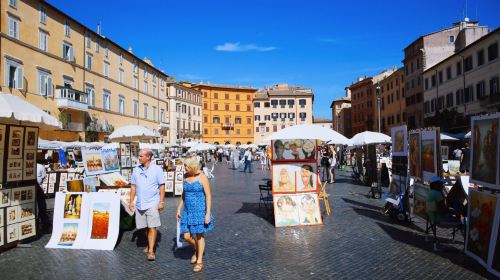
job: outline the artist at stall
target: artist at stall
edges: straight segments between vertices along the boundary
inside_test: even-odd
[[[36,191],[36,195],[38,210],[38,214],[40,230],[43,233],[49,233],[51,227],[49,219],[47,212],[47,207],[45,199],[45,194],[41,186],[44,180],[47,176],[45,168],[46,160],[41,156],[37,158],[37,178]]]
[[[135,211],[136,228],[141,229],[145,228],[145,233],[148,241],[148,245],[143,251],[147,254],[147,258],[150,262],[155,260],[155,247],[157,235],[157,228],[161,226],[159,211],[164,210],[165,185],[163,171],[161,167],[150,163],[153,157],[153,153],[151,149],[142,149],[139,153],[139,159],[140,165],[134,168],[131,179],[130,204],[129,206],[131,211]]]

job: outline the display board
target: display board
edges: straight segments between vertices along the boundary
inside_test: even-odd
[[[45,248],[89,249],[100,250],[113,250],[117,240],[119,231],[120,211],[120,196],[114,192],[99,192],[95,193],[75,192],[70,192],[66,193],[58,192],[55,199],[54,205],[53,229],[51,238]]]
[[[407,156],[408,154],[408,134],[407,127],[405,124],[404,126],[392,127],[391,129],[392,151],[392,156]]]
[[[471,145],[470,182],[494,189],[500,190],[500,140],[500,114],[492,114],[494,115],[479,116],[473,117],[471,120],[472,125],[471,136]]]

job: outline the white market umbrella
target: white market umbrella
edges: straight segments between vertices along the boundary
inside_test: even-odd
[[[349,144],[349,139],[337,132],[329,128],[324,127],[316,125],[308,124],[298,125],[288,127],[277,132],[265,138],[263,141],[279,140],[292,139],[312,139],[319,140],[327,142],[329,141],[333,144],[339,144],[344,145]]]
[[[465,134],[464,138],[467,138],[465,139],[470,138],[471,138],[471,131],[469,131],[469,132]]]
[[[30,126],[35,126],[45,130],[54,130],[62,127],[61,122],[34,105],[14,95],[6,93],[0,93],[0,122],[12,124],[18,124]]]
[[[119,143],[117,142],[111,142],[113,143],[108,143],[103,146],[102,149],[119,149]]]
[[[38,149],[55,150],[59,149],[62,146],[56,141],[50,141],[38,138]]]
[[[226,144],[222,146],[223,148],[228,149],[234,149],[236,146],[232,144]]]
[[[261,142],[257,143],[257,146],[269,146],[271,145],[270,141],[268,141],[262,140]]]
[[[440,136],[440,140],[443,141],[459,141],[459,139],[455,138],[445,134],[441,133]]]
[[[190,148],[187,152],[189,153],[193,152],[197,152],[211,150],[216,148],[216,146],[208,143],[200,143]]]
[[[375,132],[369,131],[364,131],[353,136],[350,140],[350,146],[362,146],[370,144],[376,144],[391,143],[391,137],[382,133]]]
[[[190,148],[197,145],[198,144],[200,143],[195,141],[194,141],[191,141],[187,142],[182,143],[182,145],[181,146],[186,148]]]
[[[127,125],[129,126],[124,126],[117,129],[109,136],[109,139],[115,142],[137,141],[153,139],[159,137],[158,133],[154,132],[154,131],[139,125]]]

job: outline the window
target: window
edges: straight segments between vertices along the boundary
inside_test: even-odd
[[[120,83],[123,83],[124,75],[124,71],[123,69],[119,69],[119,72],[118,79]]]
[[[488,61],[491,61],[497,58],[498,58],[498,43],[495,43],[488,46]]]
[[[138,64],[136,60],[134,60],[133,63],[133,72],[136,73],[138,72]]]
[[[8,34],[9,36],[14,38],[19,39],[19,20],[9,15],[8,16]]]
[[[252,122],[251,117],[247,117],[247,124],[251,124]]]
[[[96,36],[95,41],[95,52],[98,53],[100,48],[100,42],[98,38]]]
[[[124,114],[125,112],[125,99],[123,95],[119,95],[119,102],[118,106],[119,110],[119,113]]]
[[[453,93],[449,93],[448,95],[447,93],[446,100],[446,104],[448,108],[451,107],[455,106],[454,105],[453,98]]]
[[[147,79],[148,75],[148,72],[146,71],[148,71],[146,66],[144,66],[143,71],[143,78]]]
[[[278,102],[278,100],[271,100],[272,109],[273,108],[277,108]]]
[[[454,43],[455,41],[455,36],[449,36],[449,43]]]
[[[41,6],[40,9],[40,23],[45,24],[47,23],[47,11],[45,7]]]
[[[104,47],[104,54],[105,58],[109,58],[109,47],[107,42],[105,42]]]
[[[260,108],[260,102],[254,102],[254,108]]]
[[[474,86],[470,85],[465,88],[465,102],[468,103],[474,101],[474,98],[473,87]]]
[[[23,89],[23,70],[20,63],[17,62],[6,58],[5,84],[9,87],[12,88]]]
[[[299,116],[301,120],[301,121],[305,121],[307,114],[305,112],[301,112],[300,111]]]
[[[214,99],[218,99],[218,93],[216,92],[214,92],[213,97]]]
[[[270,108],[270,102],[264,102],[264,107],[266,108]]]
[[[110,110],[110,106],[111,102],[110,97],[110,92],[106,90],[104,90],[103,93],[103,109],[106,110]]]
[[[138,117],[139,114],[138,109],[139,104],[137,103],[139,103],[137,99],[136,101],[134,98],[133,103],[133,113],[134,117]]]
[[[476,84],[476,90],[477,98],[480,99],[484,98],[486,96],[485,83],[484,81],[480,81],[480,82]]]
[[[214,104],[214,110],[218,110],[218,104]],[[237,105],[237,109],[239,109],[239,105]]]
[[[260,121],[261,120],[260,115],[255,115],[254,117],[255,121]]]
[[[157,107],[155,106],[151,107],[153,108],[152,116],[152,120],[155,121],[156,121],[157,115]]]
[[[220,122],[220,118],[218,116],[214,116],[213,119],[213,123],[215,124],[219,124]]]
[[[144,89],[143,89],[145,93],[148,93],[148,84],[145,80],[144,85]]]
[[[235,124],[241,124],[242,122],[241,117],[236,117],[235,120]]]
[[[40,30],[39,31],[39,46],[40,50],[48,52],[48,33],[44,31]]]
[[[289,108],[293,108],[294,104],[294,100],[293,99],[289,99],[288,101],[287,99],[287,103],[289,107]]]
[[[455,96],[456,94],[456,104],[457,106],[462,104],[464,103],[463,98],[463,90],[457,90]]]
[[[277,126],[275,123],[273,126],[273,132],[277,132]]]
[[[286,100],[282,99],[283,100],[279,100],[279,104],[281,108],[285,108],[286,104]]]
[[[443,73],[441,70],[439,73],[438,71],[438,76],[439,84],[442,84],[443,82]]]
[[[86,67],[88,70],[92,70],[92,68],[93,56],[91,54],[87,53],[86,54]]]
[[[208,105],[209,104],[205,103],[203,105],[204,108],[202,109],[207,110],[208,109]]]
[[[73,62],[74,61],[73,46],[70,44],[66,42],[63,42],[62,49],[62,58],[67,61]]]
[[[432,75],[431,78],[431,87],[435,87],[436,85],[436,75]]]
[[[299,99],[299,104],[301,108],[304,108],[306,104],[306,99]]]
[[[39,70],[38,71],[38,94],[44,96],[52,96],[52,79],[51,74],[45,71]]]
[[[86,35],[86,48],[89,48],[90,50],[91,46],[91,37],[89,32],[87,32]]]
[[[291,121],[292,120],[295,118],[295,113],[288,113],[288,117]]]
[[[481,50],[477,52],[477,65],[480,66],[484,64],[484,50]]]
[[[17,0],[9,0],[9,5],[13,8],[17,9]]]
[[[497,77],[490,79],[489,86],[490,84],[490,96],[497,95],[500,93],[499,78]]]
[[[206,127],[204,130],[204,134],[208,134],[208,129]]]
[[[148,112],[147,114],[148,110],[148,104],[144,103],[143,104],[143,109],[144,113],[143,114],[143,118],[146,119],[148,118]]]
[[[69,21],[66,19],[64,23],[64,33],[66,37],[70,37],[71,28],[70,25]]]
[[[446,76],[447,80],[451,79],[452,78],[451,67],[452,66],[448,66],[446,69]]]
[[[246,105],[246,110],[249,111],[251,111],[251,105],[246,104],[248,105]]]
[[[417,59],[416,64],[416,68],[419,69],[420,69],[420,59]]]
[[[424,84],[425,82],[425,89],[426,91],[429,87],[428,78],[426,78]]]
[[[103,71],[103,75],[107,77],[109,77],[109,70],[110,64],[108,62],[104,62],[103,67],[104,67]]]
[[[240,100],[240,95],[238,93],[236,96],[236,100]]]
[[[122,65],[123,65],[123,56],[122,52],[120,52],[119,57],[119,64]]]
[[[85,85],[85,91],[87,94],[88,105],[92,107],[96,106],[95,105],[95,98],[94,87],[92,85],[86,84]]]
[[[228,111],[230,110],[230,105],[229,104],[225,104],[225,110]]]
[[[247,101],[250,101],[251,100],[251,96],[249,95],[247,95]]]
[[[156,96],[156,89],[157,91],[156,85],[153,84],[152,89],[153,93],[152,91],[153,96]]]
[[[236,106],[236,111],[240,111],[240,106],[238,103]]]
[[[162,109],[160,111],[160,122],[164,123],[165,121],[164,122],[165,111],[166,110]]]
[[[469,56],[464,59],[464,72],[468,72],[468,71],[472,70],[473,66],[472,56]]]
[[[457,62],[456,66],[456,70],[457,76],[462,74],[462,64],[460,60],[459,62]]]

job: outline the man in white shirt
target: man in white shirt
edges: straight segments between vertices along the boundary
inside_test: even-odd
[[[50,232],[50,225],[49,218],[47,213],[47,209],[44,192],[41,186],[46,176],[47,176],[44,164],[43,164],[45,160],[42,158],[37,161],[37,178],[36,193],[36,197],[38,210],[39,216],[38,214],[40,224],[41,232],[46,233]]]
[[[251,166],[252,160],[252,155],[251,150],[249,147],[244,154],[244,160],[245,164],[243,172],[246,172],[248,166],[249,172],[250,173],[252,173],[252,164]]]

